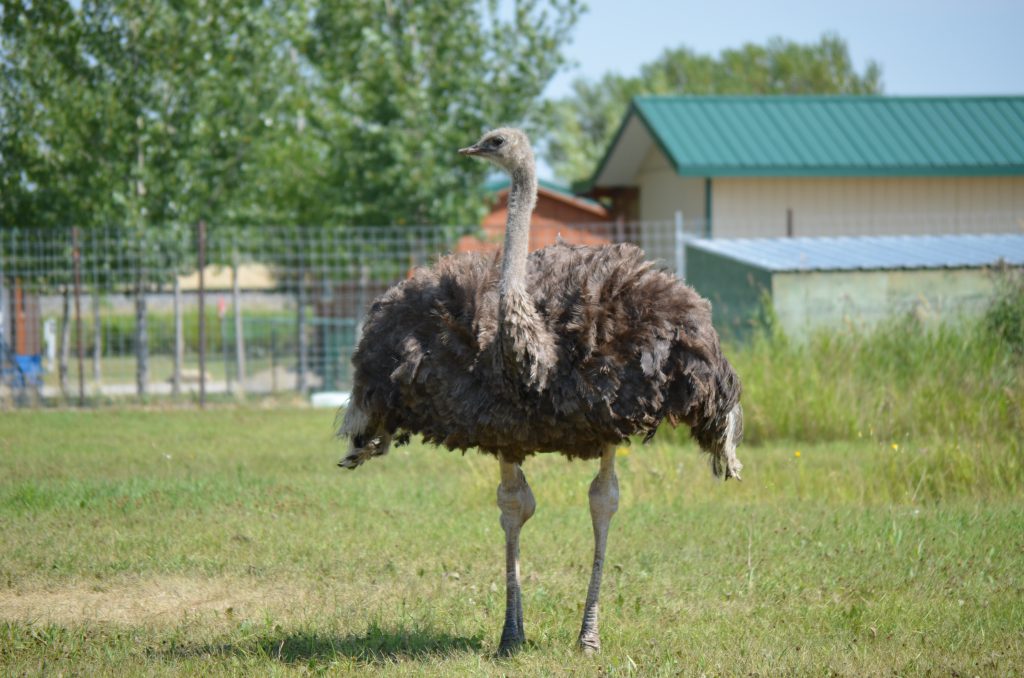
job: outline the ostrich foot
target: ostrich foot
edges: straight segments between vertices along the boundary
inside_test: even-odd
[[[525,638],[518,636],[509,636],[503,633],[499,644],[499,648],[497,652],[497,657],[509,657],[514,655],[520,651],[525,643]]]
[[[599,652],[600,652],[600,640],[597,633],[587,634],[581,632],[577,644],[578,649],[586,656],[591,656]]]

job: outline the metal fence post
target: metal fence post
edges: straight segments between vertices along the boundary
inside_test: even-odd
[[[229,362],[229,353],[226,311],[224,307],[224,300],[222,296],[218,300],[218,317],[219,321],[221,350],[223,362],[225,379],[225,394],[233,393],[232,379],[231,370]]]
[[[181,391],[182,374],[184,355],[184,333],[180,277],[177,271],[173,271],[172,308],[174,331],[173,363],[172,372],[172,384],[171,391],[173,396],[178,397]]]
[[[85,399],[84,394],[84,351],[82,333],[83,335],[81,312],[81,254],[80,231],[79,226],[73,226],[72,231],[72,248],[73,274],[76,333],[76,350],[78,365],[78,393],[79,406],[84,406]]]
[[[4,261],[5,253],[3,232],[0,230],[0,408],[5,408],[6,404],[4,384],[5,363],[8,353],[6,340],[9,320],[7,306],[7,291],[5,285]],[[11,367],[12,373],[15,367],[12,363]],[[13,382],[12,384],[12,398],[13,396]]]
[[[277,393],[277,371],[276,356],[277,352],[276,333],[276,321],[271,320],[270,351],[271,381],[271,393]]]
[[[205,408],[206,400],[206,372],[205,368],[206,346],[205,299],[205,280],[204,273],[206,261],[206,225],[204,220],[199,220],[197,225],[198,275],[198,348],[199,372],[199,402],[200,408]]]
[[[233,252],[232,271],[232,303],[234,319],[237,381],[237,395],[245,396],[246,363],[244,327],[239,274],[239,258],[237,244]]]
[[[300,263],[297,279],[298,288],[297,293],[297,343],[298,357],[296,391],[304,395],[307,387],[306,374],[308,367],[308,344],[306,335],[305,296],[305,263],[303,258]]]
[[[101,361],[103,342],[100,302],[101,289],[98,277],[98,266],[94,264],[92,268],[92,275],[93,289],[91,297],[92,305],[93,331],[92,374],[94,385],[94,391],[98,394],[102,392],[101,377]],[[98,258],[98,251],[97,238],[94,231],[90,231],[90,247],[94,258]]]

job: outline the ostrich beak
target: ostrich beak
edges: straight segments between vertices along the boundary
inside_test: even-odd
[[[476,145],[466,147],[458,150],[458,154],[469,156],[478,155],[482,150]]]

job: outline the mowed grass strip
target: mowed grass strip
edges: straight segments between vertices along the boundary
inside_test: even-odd
[[[494,501],[498,473],[493,459],[408,445],[351,473],[332,466],[341,453],[329,411],[226,408],[208,411],[142,410],[4,412],[0,418],[0,665],[5,673],[268,675],[316,672],[375,672],[399,675],[554,675],[604,673],[624,675],[867,675],[914,674],[1011,675],[1024,672],[1024,530],[1024,508],[1018,487],[986,476],[1016,459],[1010,447],[971,448],[943,440],[777,444],[742,448],[744,482],[716,483],[695,446],[658,444],[623,448],[617,460],[623,502],[612,526],[601,606],[603,653],[591,660],[573,652],[593,551],[586,492],[597,466],[544,454],[524,466],[538,501],[537,515],[523,528],[522,553],[527,648],[512,660],[493,659],[504,608],[503,538]]]

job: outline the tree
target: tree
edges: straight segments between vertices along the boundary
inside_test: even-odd
[[[569,180],[582,180],[590,177],[611,141],[633,96],[654,94],[701,95],[840,94],[881,94],[881,68],[874,62],[869,62],[863,73],[858,73],[851,60],[846,42],[837,35],[825,34],[817,43],[803,44],[778,38],[770,40],[766,45],[746,44],[737,49],[723,50],[718,57],[696,53],[685,47],[665,51],[657,60],[642,66],[639,76],[629,77],[609,73],[596,81],[577,79],[572,86],[572,95],[550,103],[546,112],[549,131],[546,147],[548,160],[559,175]]]
[[[3,125],[0,216],[5,224],[36,227],[117,227],[119,248],[100,254],[106,260],[91,262],[94,269],[109,271],[107,283],[135,294],[139,392],[143,394],[147,377],[145,293],[155,284],[167,283],[191,263],[189,240],[193,225],[200,217],[222,225],[253,211],[241,190],[261,168],[251,160],[250,149],[271,132],[277,107],[300,80],[297,63],[285,58],[294,28],[307,20],[308,10],[302,3],[237,0],[213,4],[197,0],[170,3],[121,0],[84,0],[75,7],[64,1],[41,3],[9,0],[3,4],[2,42],[3,97],[0,101]]]
[[[217,245],[243,227],[268,223],[342,228],[349,224],[476,223],[484,202],[479,188],[485,168],[460,160],[453,153],[488,126],[535,121],[541,91],[563,62],[559,49],[581,10],[576,0],[520,0],[510,18],[501,14],[496,0],[383,1],[193,0],[2,0],[0,43],[0,221],[5,227],[117,229],[116,244],[89,266],[103,272],[105,289],[135,295],[139,392],[146,383],[146,291],[170,281],[191,264],[190,233],[198,218],[210,223],[211,253],[223,263],[236,263],[235,254]],[[60,272],[42,286],[67,289],[66,275]]]
[[[214,229],[227,223],[381,224],[476,221],[482,202],[477,188],[485,168],[456,160],[452,152],[484,129],[501,123],[536,123],[540,93],[564,61],[559,51],[582,9],[576,0],[520,0],[506,17],[495,0],[289,2],[285,1],[124,0],[2,0],[0,65],[3,69],[0,214],[5,224],[66,226],[135,223],[140,229],[166,231],[204,216]]]
[[[460,162],[455,152],[488,128],[503,123],[528,124],[537,117],[540,93],[564,62],[560,50],[581,10],[576,0],[519,0],[511,19],[500,16],[496,1],[461,0],[369,2],[350,0],[319,4],[313,20],[311,36],[304,51],[316,73],[316,101],[310,121],[323,153],[323,175],[319,183],[323,212],[307,214],[307,219],[371,225],[386,224],[477,223],[484,205],[479,187],[487,170],[478,163]]]

